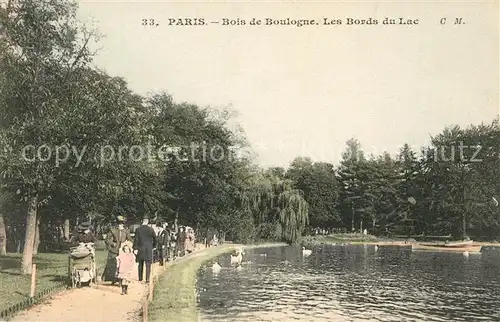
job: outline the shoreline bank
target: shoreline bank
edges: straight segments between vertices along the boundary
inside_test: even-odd
[[[303,239],[303,244],[308,246],[327,245],[343,244],[348,245],[367,245],[390,246],[410,247],[412,243],[416,241],[400,240],[380,239],[374,236],[370,237],[362,238],[347,238],[331,236],[308,236]],[[473,246],[483,246],[500,247],[500,242],[473,242]],[[422,243],[439,245],[444,244],[444,241],[435,241],[430,241],[420,242]],[[420,243],[418,241],[415,243]]]
[[[287,244],[281,243],[267,243],[263,244],[252,245],[232,244],[227,244],[202,250],[194,253],[173,263],[168,268],[158,279],[157,283],[154,290],[153,300],[149,306],[148,315],[149,321],[198,321],[198,311],[196,283],[199,269],[208,261],[221,255],[228,253],[236,248],[252,249],[283,246]]]

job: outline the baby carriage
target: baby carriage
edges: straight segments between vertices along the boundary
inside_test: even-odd
[[[97,267],[95,257],[95,248],[93,243],[80,243],[78,246],[70,248],[70,252],[68,262],[68,273],[72,283],[72,287],[81,287],[82,285],[86,285],[90,286],[91,283],[97,284]]]

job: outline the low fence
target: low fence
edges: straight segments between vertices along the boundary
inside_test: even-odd
[[[158,265],[158,263],[156,263],[152,265],[152,269],[153,271],[151,272],[153,277],[150,281],[149,285],[148,286],[148,292],[145,299],[144,300],[142,307],[141,313],[143,322],[148,322],[148,318],[149,304],[153,301],[154,287],[157,282],[159,277],[160,277],[161,273],[163,273],[166,267],[166,264],[163,266]]]
[[[68,281],[61,282],[49,288],[43,290],[37,293],[35,288],[36,274],[36,264],[34,264],[33,267],[31,288],[30,292],[30,296],[23,300],[0,311],[0,319],[5,320],[11,317],[17,313],[21,311],[25,310],[38,303],[42,301],[47,297],[51,295],[68,287]]]

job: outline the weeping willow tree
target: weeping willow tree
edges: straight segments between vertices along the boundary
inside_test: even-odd
[[[299,242],[305,228],[308,224],[309,216],[309,206],[303,197],[301,190],[293,189],[291,181],[287,180],[283,180],[269,175],[260,174],[254,178],[254,182],[242,192],[242,203],[245,209],[249,211],[253,214],[255,224],[262,237],[281,240],[285,241],[291,244],[295,244]]]
[[[303,197],[300,190],[292,189],[292,185],[290,181],[286,180],[279,183],[280,192],[277,196],[278,200],[279,220],[283,239],[290,243],[297,243],[301,239],[303,231],[309,222],[309,206]]]

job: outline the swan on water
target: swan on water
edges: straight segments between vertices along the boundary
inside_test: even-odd
[[[469,252],[468,251],[464,251],[463,253],[464,257],[469,257]]]
[[[376,252],[378,249],[378,245],[375,245],[374,248]]]
[[[220,271],[222,267],[218,264],[220,263],[216,262],[212,265],[212,271],[215,273],[221,272]]]
[[[312,250],[309,250],[304,247],[302,247],[302,252],[303,256],[308,256],[312,254]]]
[[[230,261],[233,266],[241,265],[243,257],[243,250],[239,249],[237,250],[236,251],[236,255],[231,255]]]
[[[492,197],[492,200],[495,205],[496,208],[499,204],[499,203],[495,197]]]

